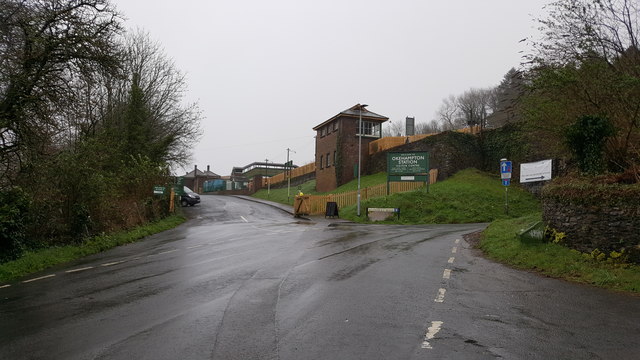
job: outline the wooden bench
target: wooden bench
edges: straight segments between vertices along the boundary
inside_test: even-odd
[[[369,219],[373,221],[379,221],[387,219],[395,214],[399,220],[400,214],[400,208],[366,208],[366,214]]]

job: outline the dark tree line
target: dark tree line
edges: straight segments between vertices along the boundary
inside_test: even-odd
[[[173,63],[144,32],[128,33],[123,30],[122,17],[107,0],[0,0],[0,200],[0,260],[17,256],[23,249],[68,241],[80,241],[90,235],[134,226],[167,215],[164,199],[152,197],[152,186],[169,183],[169,166],[183,163],[188,159],[192,143],[197,140],[201,115],[196,104],[183,104],[186,80]]]

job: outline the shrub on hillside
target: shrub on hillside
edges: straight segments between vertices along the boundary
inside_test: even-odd
[[[30,202],[26,193],[18,187],[15,187],[0,191],[0,262],[15,259],[21,255],[25,247],[26,238],[25,223]]]

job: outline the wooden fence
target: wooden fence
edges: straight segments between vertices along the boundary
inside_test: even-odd
[[[372,155],[378,152],[384,151],[404,144],[410,143],[421,140],[429,136],[436,135],[434,134],[419,134],[411,136],[391,137],[384,137],[374,141],[370,142],[368,146],[369,155]]]
[[[480,125],[474,125],[474,126],[462,128],[454,131],[464,133],[475,135],[479,134],[481,132],[481,128]]]
[[[308,210],[310,215],[316,215],[325,214],[326,202],[336,202],[339,208],[356,204],[357,202],[357,191],[324,195],[308,195],[309,203],[304,206]],[[420,182],[391,182],[389,185],[389,194],[411,191],[425,186],[425,184]],[[387,183],[374,186],[361,189],[361,201],[376,197],[387,196]],[[437,182],[438,170],[433,168],[430,172],[430,184]]]
[[[314,163],[310,163],[291,170],[291,177],[292,179],[315,172],[315,161]],[[267,187],[269,183],[273,185],[286,181],[285,171],[269,178],[264,177],[262,180],[263,184],[263,187]]]
[[[369,155],[370,155],[395,147],[402,145],[407,143],[408,138],[403,136],[401,137],[384,137],[374,141],[370,142],[368,146],[368,151]]]
[[[436,135],[436,133],[431,134],[421,134],[410,136],[388,137],[384,137],[374,141],[370,142],[368,146],[369,155],[388,150],[398,146],[410,143],[421,140],[429,136]],[[464,133],[471,134],[479,134],[481,129],[479,125],[467,127],[459,129],[453,131]]]
[[[384,137],[369,143],[368,148],[369,155],[370,155],[396,147],[405,144],[414,142],[436,134],[417,134],[419,135],[395,137]],[[315,172],[316,168],[316,163],[314,162],[291,170],[291,177],[292,179]],[[269,184],[273,186],[287,180],[286,173],[282,172],[269,178],[263,178],[263,187],[267,187]],[[477,134],[480,132],[480,126],[476,126],[468,127],[456,130],[455,131],[464,133]]]

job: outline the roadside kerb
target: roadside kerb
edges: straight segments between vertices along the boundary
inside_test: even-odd
[[[294,215],[292,206],[282,204],[270,201],[242,195],[229,195],[231,196],[245,200],[270,206],[285,212],[293,216]]]

